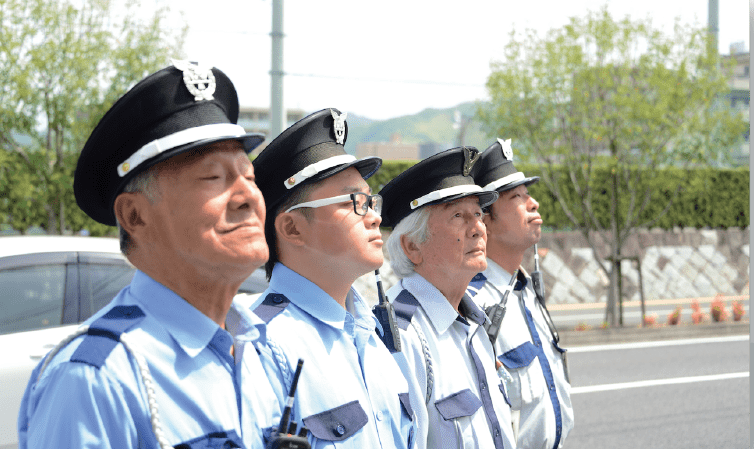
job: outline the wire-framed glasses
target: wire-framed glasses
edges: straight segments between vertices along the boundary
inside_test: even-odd
[[[361,192],[353,193],[301,203],[288,208],[285,212],[289,212],[296,209],[305,207],[314,208],[335,204],[342,202],[351,201],[353,205],[354,211],[357,215],[365,216],[370,208],[378,215],[381,215],[382,205],[382,197],[378,194],[370,195]]]

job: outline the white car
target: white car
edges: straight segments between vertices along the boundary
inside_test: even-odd
[[[0,449],[18,448],[17,419],[21,400],[32,370],[50,349],[77,329],[78,325],[112,300],[122,288],[130,283],[135,270],[120,252],[118,239],[109,238],[49,236],[14,236],[0,238],[0,371]],[[258,269],[246,280],[239,290],[240,294],[258,294],[265,290],[267,285],[263,269]]]

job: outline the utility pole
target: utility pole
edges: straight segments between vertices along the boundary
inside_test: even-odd
[[[269,118],[270,126],[269,133],[267,137],[268,141],[273,139],[279,135],[284,129],[285,119],[285,114],[283,106],[283,84],[284,80],[283,61],[283,40],[284,36],[283,25],[283,0],[272,0],[272,30],[270,34],[272,42],[271,57],[271,86],[270,111]]]
[[[708,28],[709,32],[712,36],[712,40],[711,45],[713,50],[717,55],[718,51],[718,44],[719,22],[719,4],[718,0],[708,0]]]

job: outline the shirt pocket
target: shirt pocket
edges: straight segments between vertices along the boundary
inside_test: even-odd
[[[498,357],[505,367],[511,375],[513,382],[508,391],[510,402],[514,405],[513,409],[519,409],[515,405],[532,402],[539,396],[540,388],[536,388],[532,383],[537,381],[537,376],[532,371],[538,369],[532,364],[539,354],[539,350],[530,342],[526,342]]]
[[[303,418],[303,423],[314,437],[322,440],[333,441],[343,441],[355,434],[368,422],[368,418],[364,410],[357,399],[346,404]]]
[[[440,433],[447,436],[455,434],[456,442],[461,441],[463,446],[466,447],[466,443],[473,443],[473,441],[466,442],[466,438],[473,438],[473,432],[470,432],[472,417],[482,405],[481,400],[468,388],[435,401],[435,406],[438,412],[443,419],[442,422],[432,423],[429,426],[436,425],[441,426],[445,430]],[[456,447],[457,444],[446,442],[448,447]]]
[[[402,435],[407,436],[407,448],[411,449],[413,447],[414,437],[414,426],[413,422],[414,416],[414,412],[411,406],[410,401],[409,393],[399,393],[398,395],[402,411],[401,423],[400,421],[401,427]]]

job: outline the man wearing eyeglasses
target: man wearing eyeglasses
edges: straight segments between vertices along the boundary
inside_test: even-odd
[[[301,120],[286,130],[268,145],[253,162],[258,184],[265,198],[268,212],[265,229],[271,256],[265,267],[271,284],[255,304],[255,313],[267,323],[267,352],[262,351],[263,364],[281,405],[285,405],[298,359],[305,361],[297,386],[291,421],[309,429],[312,448],[329,447],[337,442],[337,447],[360,448],[411,448],[413,444],[413,415],[408,396],[408,385],[397,364],[376,333],[377,323],[366,302],[352,286],[357,278],[380,267],[383,262],[381,230],[381,197],[372,194],[365,180],[381,166],[381,159],[374,157],[357,159],[343,150],[347,135],[346,115],[335,109],[324,109]]]

